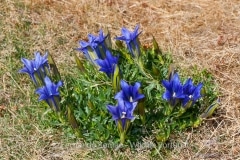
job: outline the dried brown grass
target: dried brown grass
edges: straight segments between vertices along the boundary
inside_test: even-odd
[[[160,1],[156,0],[148,0],[144,1],[136,0],[129,1],[129,0],[118,1],[110,0],[50,0],[24,0],[24,8],[16,8],[13,1],[4,1],[6,6],[3,7],[7,16],[3,21],[5,24],[3,29],[9,33],[15,26],[25,20],[30,21],[32,25],[30,31],[26,33],[29,38],[30,55],[36,50],[43,50],[47,49],[57,57],[57,63],[63,66],[59,70],[64,70],[64,65],[70,65],[74,61],[68,57],[77,46],[78,41],[85,38],[88,33],[97,33],[100,28],[108,28],[113,37],[120,34],[120,30],[122,26],[133,28],[136,24],[140,24],[140,29],[143,31],[140,37],[142,45],[151,43],[151,34],[155,37],[163,50],[169,50],[173,53],[175,62],[185,68],[190,68],[195,65],[201,68],[206,68],[212,72],[221,91],[221,105],[217,111],[216,116],[208,121],[197,130],[187,132],[178,137],[178,141],[189,144],[184,148],[175,148],[169,155],[169,159],[235,159],[240,158],[240,126],[239,114],[240,104],[240,83],[239,81],[240,75],[240,0],[233,0],[229,1],[225,0],[212,1],[204,0],[164,0]],[[67,155],[66,159],[70,159],[72,154],[79,152],[83,155],[86,151],[82,152],[78,149],[72,148],[55,151],[56,154],[60,152],[62,156]],[[147,153],[139,153],[137,156],[127,152],[128,158],[141,159],[148,159]],[[13,50],[10,43],[5,49],[1,51],[1,60]],[[11,95],[12,92],[1,94],[3,96]],[[38,32],[42,29],[42,33]]]

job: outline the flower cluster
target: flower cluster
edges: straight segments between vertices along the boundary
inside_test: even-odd
[[[101,29],[98,37],[91,34],[88,35],[89,42],[84,41],[80,41],[81,48],[76,49],[82,52],[89,61],[100,68],[99,71],[106,73],[109,78],[112,78],[113,85],[117,86],[119,82],[120,78],[118,65],[118,61],[119,57],[112,55],[106,41],[107,36],[104,35]],[[123,141],[130,122],[134,119],[134,111],[137,106],[139,100],[144,98],[144,95],[139,93],[140,83],[138,82],[135,83],[134,86],[128,85],[127,81],[121,80],[120,83],[121,89],[115,96],[115,98],[118,102],[117,106],[108,105],[107,107],[108,111],[112,114],[113,120],[117,123],[118,127],[122,141]],[[122,29],[123,36],[115,38],[118,40],[121,40],[126,42],[127,47],[133,58],[140,56],[140,49],[139,45],[138,36],[139,35],[138,30],[139,26],[137,26],[133,32],[131,32],[125,28]],[[117,78],[113,76],[117,76]],[[119,87],[114,87],[117,88]]]
[[[137,102],[145,97],[144,95],[139,93],[140,85],[139,81],[135,83],[134,86],[128,84],[126,81],[122,80],[121,79],[120,86],[121,84],[121,89],[115,96],[115,98],[118,102],[117,106],[108,105],[107,108],[108,110],[112,115],[113,120],[115,121],[118,127],[118,129],[120,133],[120,137],[121,143],[124,143],[125,137],[125,135],[129,127],[131,121],[133,121],[135,117],[134,116],[134,111],[139,103]]]
[[[158,95],[162,92],[162,88],[160,87],[159,80],[166,76],[166,71],[172,61],[170,56],[161,52],[154,38],[152,49],[141,48],[138,37],[141,32],[138,32],[140,26],[136,26],[133,32],[123,27],[121,31],[122,35],[115,38],[117,44],[122,44],[118,41],[124,41],[129,52],[120,49],[118,54],[111,47],[110,34],[104,34],[101,29],[98,35],[88,34],[88,41],[79,41],[80,47],[76,49],[82,52],[91,65],[108,76],[104,77],[95,75],[91,82],[86,82],[90,79],[88,74],[81,74],[81,80],[69,77],[65,80],[70,80],[65,87],[71,90],[63,93],[62,104],[64,108],[60,106],[60,95],[59,88],[63,86],[60,75],[52,57],[47,53],[43,56],[37,51],[33,60],[22,58],[24,66],[19,72],[28,74],[33,81],[36,88],[35,93],[39,95],[39,101],[44,101],[55,111],[61,122],[62,118],[66,118],[72,127],[81,138],[98,139],[100,136],[104,141],[109,137],[109,133],[114,130],[112,123],[108,123],[109,117],[102,117],[105,113],[101,114],[103,112],[109,113],[116,124],[120,138],[120,144],[124,143],[126,136],[132,122],[137,123],[133,127],[140,123],[144,124],[146,130],[153,130],[157,126],[156,141],[165,142],[169,137],[171,132],[175,129],[184,129],[190,127],[198,126],[203,118],[210,116],[220,103],[218,101],[210,105],[212,99],[200,105],[205,105],[210,106],[198,117],[199,113],[194,113],[199,108],[193,107],[187,111],[187,109],[196,103],[202,97],[201,92],[204,83],[194,85],[193,81],[190,77],[182,84],[177,71],[170,72],[168,80],[163,80],[162,85],[166,88],[160,100]],[[100,83],[96,85],[99,91],[94,91],[85,87],[94,84],[101,78],[101,82],[105,78],[111,79],[111,83],[112,88],[106,88],[109,83]],[[82,62],[76,55],[74,55],[78,66],[82,73],[88,70]],[[117,105],[104,105],[109,95],[113,95]],[[141,130],[138,129],[133,132],[135,135],[129,138],[136,137]],[[213,93],[212,88],[211,92],[207,91],[204,94],[204,98]],[[171,105],[161,106],[165,100]],[[128,83],[133,79],[138,79],[132,84]],[[75,112],[79,107],[83,107],[80,112]],[[104,137],[105,132],[104,127],[109,129]],[[145,113],[145,105],[149,107]],[[92,129],[98,133],[92,133]],[[55,84],[53,80],[59,81]],[[85,133],[81,130],[88,130]],[[81,116],[76,119],[76,115]],[[135,118],[140,120],[133,121]],[[143,85],[141,90],[141,83]],[[93,115],[100,112],[100,114]],[[71,101],[76,100],[76,102]]]
[[[58,89],[60,87],[63,85],[62,81],[60,81],[56,84],[51,81],[49,77],[50,67],[49,69],[48,58],[48,53],[47,53],[43,56],[40,55],[40,52],[36,52],[35,55],[35,59],[31,60],[30,60],[23,58],[21,59],[22,63],[23,61],[24,67],[18,71],[21,73],[28,73],[31,78],[37,89],[36,88],[36,93],[40,95],[39,101],[44,100],[47,102],[47,103],[53,110],[58,111],[60,110],[60,95]]]
[[[120,86],[121,84],[121,89],[115,96],[115,98],[118,102],[118,107],[117,105],[118,111],[119,112],[115,112],[115,109],[111,109],[114,108],[110,105],[108,105],[108,109],[109,111],[112,115],[115,121],[117,116],[118,117],[117,120],[123,121],[122,122],[122,126],[123,130],[125,127],[125,123],[126,119],[132,120],[134,116],[133,117],[133,112],[139,100],[144,98],[144,95],[139,93],[140,85],[139,81],[135,83],[134,86],[128,84],[126,81],[122,80],[121,79]],[[130,116],[125,116],[125,115],[129,115]],[[124,104],[126,105],[123,105]]]
[[[166,90],[163,95],[163,99],[167,100],[170,104],[171,106],[175,106],[176,104],[180,102],[181,103],[183,107],[189,107],[193,105],[198,99],[202,97],[201,94],[201,89],[203,86],[202,82],[201,84],[200,82],[196,87],[193,83],[191,78],[190,78],[186,81],[184,85],[181,84],[179,76],[177,73],[174,73],[172,77],[171,75],[169,82],[168,80],[163,80],[162,83]]]

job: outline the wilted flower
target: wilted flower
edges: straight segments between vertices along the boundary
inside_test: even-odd
[[[189,101],[193,102],[190,104],[193,105],[200,97],[201,99],[201,89],[203,86],[202,82],[201,84],[200,82],[196,87],[193,83],[191,78],[189,78],[183,86],[183,93],[185,94],[185,98],[182,101],[182,105],[185,106]]]
[[[118,100],[118,104],[117,106],[107,105],[108,112],[109,111],[112,115],[112,119],[117,123],[121,123],[122,128],[120,130],[122,131],[127,129],[126,126],[127,120],[131,120],[130,121],[134,119],[134,117],[133,113],[135,108],[136,108],[137,104],[137,102],[131,103],[126,103],[126,102],[122,100]]]
[[[38,81],[39,79],[42,83],[44,78],[47,75],[46,72],[47,69],[49,69],[48,59],[48,55],[47,53],[43,56],[40,55],[40,52],[35,52],[35,59],[31,60],[30,60],[23,58],[21,59],[22,63],[23,61],[24,67],[18,71],[21,73],[25,73],[29,74],[29,75],[33,81],[36,86],[40,86],[39,82]]]
[[[83,52],[86,58],[91,61],[91,62],[95,64],[95,60],[98,59],[104,59],[107,50],[107,46],[105,42],[107,35],[105,37],[102,30],[100,30],[99,35],[100,36],[95,36],[91,34],[88,35],[88,42],[84,41],[80,41],[79,43],[81,47],[82,48],[77,48],[77,50]]]
[[[106,58],[104,60],[100,59],[95,60],[98,65],[100,66],[100,70],[98,70],[104,72],[109,76],[107,77],[111,77],[113,75],[114,71],[115,65],[117,65],[118,61],[118,57],[113,56],[110,52],[110,51],[107,50],[106,53]]]
[[[141,33],[138,33],[139,25],[137,25],[134,30],[135,31],[131,32],[127,29],[124,27],[123,26],[121,33],[122,31],[122,36],[118,37],[115,38],[118,40],[126,41],[125,42],[126,44],[128,49],[133,57],[138,57],[140,54],[140,44],[138,39],[138,35]]]
[[[144,95],[139,93],[139,89],[141,85],[139,82],[137,82],[133,85],[135,86],[129,85],[128,84],[126,81],[122,80],[121,81],[120,83],[121,89],[122,90],[115,95],[115,99],[121,100],[119,99],[121,99],[127,102],[136,102],[145,97]]]
[[[39,101],[45,100],[51,108],[52,108],[56,111],[59,111],[60,109],[60,105],[59,103],[60,99],[60,95],[58,89],[60,87],[63,85],[62,81],[60,81],[56,84],[51,81],[49,77],[45,76],[47,77],[44,78],[45,86],[42,87],[37,89],[36,92],[40,97],[39,96]]]
[[[179,77],[177,73],[174,73],[174,74],[169,81],[165,80],[162,81],[163,86],[167,89],[166,90],[164,94],[163,95],[163,99],[167,100],[172,106],[175,106],[177,104],[178,100],[185,98],[185,96],[183,92],[183,87],[180,81]]]

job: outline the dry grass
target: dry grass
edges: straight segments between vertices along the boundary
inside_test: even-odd
[[[29,92],[30,85],[21,77],[14,73],[20,65],[10,57],[16,57],[16,41],[18,42],[17,46],[25,47],[24,54],[31,54],[37,50],[43,51],[47,49],[55,56],[62,72],[67,65],[73,66],[73,59],[68,57],[78,45],[78,41],[86,37],[87,33],[97,33],[100,28],[108,28],[113,37],[120,34],[121,26],[132,28],[139,23],[142,31],[140,39],[143,44],[151,44],[151,35],[154,35],[163,50],[172,50],[175,62],[185,68],[190,68],[195,65],[210,70],[216,78],[216,82],[219,86],[221,93],[221,105],[217,111],[216,116],[208,121],[197,130],[187,132],[177,138],[178,142],[187,143],[186,147],[173,149],[168,155],[168,159],[235,159],[240,158],[240,115],[239,111],[240,107],[240,29],[240,5],[239,0],[220,0],[216,1],[202,0],[148,0],[144,2],[136,0],[124,0],[120,2],[112,0],[26,0],[22,2],[11,0],[1,0],[0,27],[0,73],[1,77],[0,94],[0,112],[3,117],[0,120],[1,135],[0,144],[6,148],[1,149],[3,158],[26,159],[62,159],[81,159],[81,157],[89,158],[88,154],[91,150],[78,149],[77,145],[63,146],[60,138],[53,138],[62,134],[55,130],[50,130],[46,128],[39,129],[38,119],[33,117],[41,117],[43,111],[30,115],[25,115],[16,111],[22,106],[36,107],[30,103],[32,93]],[[148,159],[150,154],[146,151],[136,154],[128,152],[124,154],[125,158],[142,159]],[[110,159],[114,155],[119,157],[119,153],[106,152],[101,159]],[[27,118],[32,120],[31,129],[25,131]]]

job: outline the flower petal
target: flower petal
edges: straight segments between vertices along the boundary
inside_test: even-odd
[[[129,89],[130,87],[126,81],[122,80],[120,81],[121,89],[122,89],[125,96],[129,98],[131,96],[129,92],[130,92]]]
[[[163,95],[162,98],[168,101],[170,101],[172,96],[171,92],[170,92],[167,90],[166,90]]]
[[[122,90],[120,91],[116,94],[114,98],[117,99],[124,99],[124,94]]]
[[[172,90],[171,84],[168,82],[170,81],[164,80],[163,79],[162,84],[166,89],[170,91],[171,90]]]
[[[118,110],[119,109],[115,106],[109,105],[107,105],[107,108],[110,113],[111,113],[113,121],[114,120],[120,119],[119,115],[120,117]]]
[[[122,29],[122,34],[128,42],[129,41],[131,40],[131,32],[127,29],[124,27]]]

